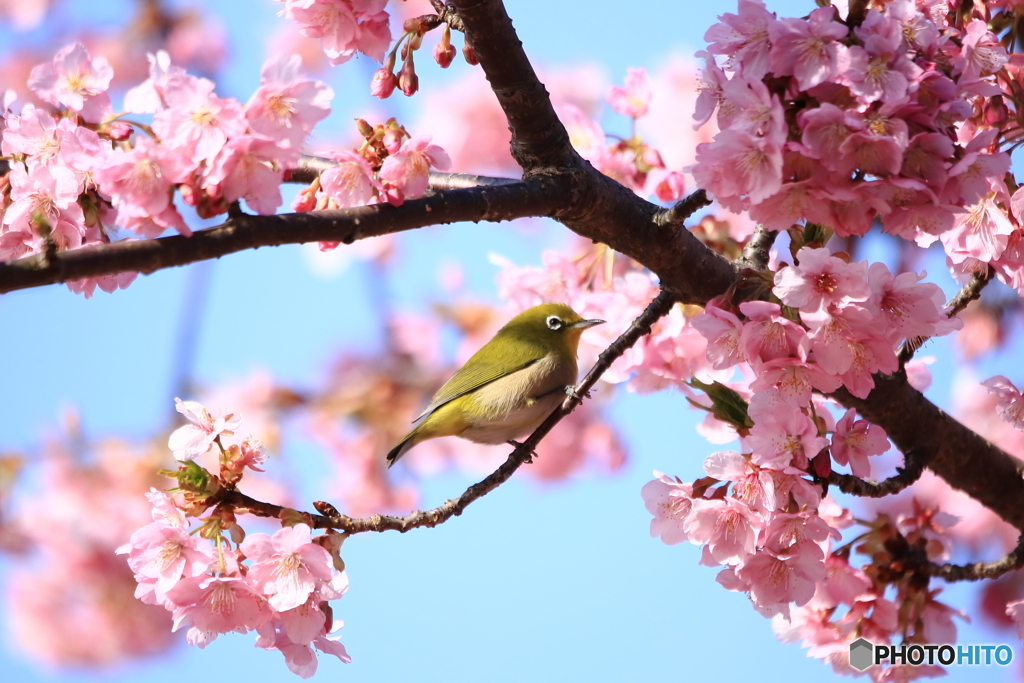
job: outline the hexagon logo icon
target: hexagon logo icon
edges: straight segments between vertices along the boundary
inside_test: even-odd
[[[863,638],[859,638],[850,644],[849,657],[850,665],[858,671],[863,671],[873,664],[873,644]]]

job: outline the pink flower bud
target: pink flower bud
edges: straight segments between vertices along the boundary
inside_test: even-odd
[[[381,68],[375,72],[371,85],[371,95],[380,99],[384,99],[390,96],[393,92],[398,82],[394,74],[389,69]]]
[[[410,54],[410,58],[405,61],[398,77],[398,83],[399,87],[406,96],[410,96],[418,91],[418,79],[412,59]]]
[[[454,59],[457,50],[450,44],[438,43],[435,47],[433,53],[433,58],[441,68],[448,68]]]
[[[474,66],[479,64],[475,51],[467,40],[464,44],[462,52],[463,56],[467,63]]]
[[[128,139],[132,134],[133,130],[130,125],[121,121],[114,121],[108,126],[107,133],[111,140],[118,141],[123,141]]]
[[[402,135],[400,130],[391,128],[393,129],[388,129],[383,138],[382,143],[389,154],[394,154],[398,152],[401,146],[402,140]]]

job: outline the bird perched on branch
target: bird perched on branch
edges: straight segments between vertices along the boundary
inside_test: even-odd
[[[389,467],[419,442],[444,436],[458,436],[477,443],[496,444],[510,442],[533,431],[550,415],[576,382],[578,372],[576,355],[581,334],[586,328],[605,322],[601,320],[585,320],[567,305],[548,302],[531,308],[517,315],[496,333],[494,337],[471,357],[461,369],[438,390],[425,410],[413,422],[423,420],[386,455]]]

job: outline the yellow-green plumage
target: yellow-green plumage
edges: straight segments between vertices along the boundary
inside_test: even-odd
[[[582,329],[604,321],[584,320],[565,304],[550,303],[530,308],[513,318],[450,379],[436,393],[427,407],[416,420],[423,420],[388,453],[389,467],[411,448],[422,441],[443,436],[459,436],[478,443],[500,444],[527,434],[537,427],[554,409],[564,396],[565,387],[575,384],[577,376],[576,354]]]

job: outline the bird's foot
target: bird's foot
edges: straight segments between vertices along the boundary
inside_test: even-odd
[[[591,396],[589,389],[586,393],[585,391],[582,398],[575,390],[575,387],[567,384],[564,388],[566,395],[576,400],[577,401],[582,402],[583,398],[590,398]]]
[[[537,456],[536,451],[531,450],[527,455],[523,461],[528,464],[533,464],[533,458]],[[510,439],[507,443],[514,446],[516,448],[521,448],[524,444]]]

